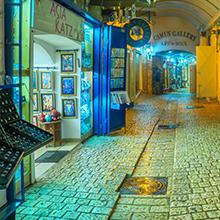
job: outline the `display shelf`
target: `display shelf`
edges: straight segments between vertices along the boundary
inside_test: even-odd
[[[115,110],[119,110],[120,111],[125,110],[131,108],[135,107],[134,106],[134,103],[133,102],[131,103],[118,104],[120,103],[116,104],[117,103],[111,103],[111,109]]]
[[[112,70],[117,69],[124,69],[124,67],[116,67],[112,68]]]
[[[112,48],[111,59],[111,74],[110,85],[111,91],[120,90],[124,90],[125,88],[125,62],[126,64],[124,53],[125,53],[125,49],[121,48]]]
[[[27,136],[35,140],[40,142],[44,142],[51,138],[51,134],[50,134],[39,128],[23,120],[20,120],[9,124],[9,126],[10,128],[18,131],[25,136]]]
[[[16,148],[14,148],[9,146],[5,143],[1,141],[0,142],[0,189],[2,189],[6,188],[15,174],[16,171],[18,167],[22,160],[23,154],[24,153]]]
[[[3,132],[1,133],[2,137],[0,138],[4,139],[7,144],[13,147],[15,147],[19,149],[24,152],[24,156],[30,154],[39,148],[43,146],[52,141],[52,135],[49,133],[35,126],[30,123],[23,120],[19,117],[18,113],[9,93],[5,90],[1,90],[0,93],[0,121]]]
[[[115,92],[111,92],[111,109],[118,110],[124,110],[128,108],[132,108],[133,106],[133,104],[130,99],[127,92],[125,91],[113,91]]]

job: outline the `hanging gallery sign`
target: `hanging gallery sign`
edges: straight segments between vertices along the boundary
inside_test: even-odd
[[[158,17],[153,27],[152,43],[153,45],[154,51],[155,53],[165,51],[174,50],[178,50],[190,52],[194,54],[195,54],[195,49],[198,44],[199,40],[199,34],[198,32],[193,25],[192,25],[187,21],[180,18],[175,17]]]
[[[147,44],[149,41],[151,37],[151,30],[150,26],[146,20],[139,18],[133,18],[135,19],[131,19],[130,21],[125,27],[127,30],[127,42],[130,46],[135,47],[141,47]]]
[[[76,41],[82,41],[83,39],[83,24],[84,20],[80,17],[56,2],[52,0],[35,0],[34,17],[34,29],[45,32],[47,33],[60,35]]]

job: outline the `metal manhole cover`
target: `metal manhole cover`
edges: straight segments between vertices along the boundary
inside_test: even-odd
[[[166,124],[162,125],[158,125],[158,129],[175,129],[179,126],[176,124]]]
[[[204,108],[204,106],[186,106],[186,109],[197,109]]]
[[[119,191],[120,191],[121,194],[126,195],[165,195],[167,191],[168,182],[168,178],[162,177],[127,177],[124,181]]]

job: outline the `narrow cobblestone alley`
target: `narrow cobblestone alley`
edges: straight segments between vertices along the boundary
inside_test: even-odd
[[[16,219],[32,220],[37,219],[43,220],[64,219],[95,220],[103,219],[122,220],[130,219],[151,220],[211,219],[220,219],[220,155],[219,151],[220,107],[217,103],[202,102],[204,108],[194,109],[187,109],[186,106],[196,104],[189,94],[179,93],[168,94],[168,95],[149,97],[141,97],[133,109],[128,111],[127,118],[127,126],[125,134],[92,138],[71,153],[46,173],[48,174],[26,191],[26,201],[17,211]],[[120,196],[117,190],[127,174],[135,176],[168,177],[168,189],[166,195],[141,196]],[[158,124],[178,124],[179,128],[170,130],[164,129],[158,129]]]

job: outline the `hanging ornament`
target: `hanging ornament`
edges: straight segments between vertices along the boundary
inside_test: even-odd
[[[134,17],[135,19],[137,10],[135,4],[133,4],[131,8],[131,15],[133,19]]]
[[[123,10],[119,10],[119,20],[118,18],[119,22],[119,23],[123,23],[123,19],[124,21],[123,17],[124,19],[123,14]]]
[[[126,22],[130,19],[129,10],[128,8],[125,8],[124,11],[125,22]]]

